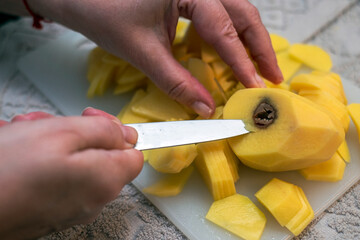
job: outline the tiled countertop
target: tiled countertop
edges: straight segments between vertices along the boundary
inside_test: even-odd
[[[303,41],[321,46],[327,51],[331,53],[334,63],[333,71],[353,82],[358,86],[360,94],[360,1],[346,0],[253,0],[252,2],[258,7],[264,23],[268,28],[270,32],[278,33],[289,38],[293,43]],[[40,32],[32,29],[30,19],[22,19],[0,27],[0,119],[9,120],[15,115],[33,111],[44,111],[61,116],[60,111],[17,69],[16,63],[19,58],[32,50],[67,31],[62,27],[55,24],[46,25],[45,30]],[[117,199],[107,205],[93,224],[76,226],[61,232],[51,234],[42,239],[184,239],[188,239],[142,195],[133,185],[129,184],[123,190]],[[312,222],[309,226],[297,239],[360,239],[360,186],[358,182],[319,217]],[[313,22],[311,27],[305,23]]]

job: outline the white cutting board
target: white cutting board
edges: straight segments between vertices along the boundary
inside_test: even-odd
[[[86,59],[90,50],[95,46],[81,35],[74,32],[69,32],[60,38],[30,53],[21,59],[18,64],[21,71],[66,115],[79,115],[84,108],[88,106],[96,107],[114,114],[118,113],[124,104],[130,99],[130,95],[120,96],[113,96],[109,93],[105,96],[92,99],[86,97],[88,85],[86,78]],[[347,190],[360,179],[360,149],[356,129],[352,123],[347,136],[348,143],[351,151],[352,161],[347,167],[342,181],[335,183],[323,183],[304,180],[302,176],[296,172],[274,173],[267,173],[258,171],[242,166],[240,170],[240,179],[236,186],[237,192],[250,197],[265,214],[267,218],[267,223],[262,239],[290,239],[292,236],[290,232],[280,226],[275,220],[260,204],[253,194],[274,177],[296,184],[303,188],[317,217]],[[212,202],[212,197],[196,171],[181,194],[175,197],[163,198],[146,195],[151,202],[179,228],[189,239],[223,239],[239,239],[233,235],[209,222],[204,218]],[[156,181],[160,174],[151,169],[147,163],[141,173],[132,183],[140,190]],[[360,89],[351,82],[344,80],[344,86],[349,102],[360,102]]]

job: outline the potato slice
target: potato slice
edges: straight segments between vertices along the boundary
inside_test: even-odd
[[[178,60],[178,61],[186,59],[187,53],[187,46],[184,44],[178,44],[172,47],[172,51],[174,58]]]
[[[264,214],[260,210],[248,197],[238,194],[233,195],[225,198],[214,202],[211,206],[206,216],[206,219],[225,229],[242,238],[248,240],[259,240],[264,230],[266,223],[266,219]]]
[[[302,202],[298,195],[297,190],[295,185],[281,180],[276,178],[274,178],[260,189],[255,195],[259,202],[266,207],[279,223],[282,227],[289,223],[292,218],[298,213],[303,206]]]
[[[281,226],[285,226],[287,228],[296,236],[300,234],[303,230],[311,221],[314,217],[314,213],[303,191],[300,187],[295,185],[276,178],[274,178],[260,189],[255,195],[260,202],[260,203],[264,205],[275,218]]]
[[[95,75],[99,67],[103,61],[102,60],[105,55],[107,55],[107,52],[101,48],[97,46],[98,47],[93,48],[90,52],[87,59],[87,78],[89,82],[91,82]]]
[[[149,150],[149,154],[148,161],[151,166],[156,170],[160,172],[167,173],[177,173],[181,171],[192,163],[197,155],[197,150],[195,144],[186,145],[173,147],[162,148],[160,149]]]
[[[324,162],[302,169],[299,171],[302,176],[304,176],[305,179],[310,180],[316,181],[335,182],[340,181],[343,177],[346,165],[345,161],[340,156],[337,151],[330,159]]]
[[[287,50],[290,46],[290,45],[289,41],[285,38],[279,35],[275,34],[270,34],[270,37],[272,45],[273,48],[276,53],[282,51]]]
[[[190,23],[189,19],[179,18],[176,29],[175,39],[174,37],[173,45],[182,44],[184,42],[186,34],[188,30]]]
[[[302,207],[297,213],[285,226],[288,230],[289,230],[296,236],[298,236],[311,222],[314,218],[314,213],[312,208],[303,191],[300,187],[296,186],[297,194],[298,192],[298,197],[301,201],[302,203]]]
[[[332,61],[330,55],[320,47],[314,45],[304,44],[294,44],[290,47],[289,52],[290,56],[301,62],[306,65],[315,70],[318,70],[327,72],[331,70],[332,66]]]
[[[142,192],[161,197],[169,197],[178,195],[183,189],[185,185],[192,173],[194,169],[194,168],[191,164],[190,166],[182,170],[181,172],[173,174],[168,174],[162,178],[157,182],[143,189]]]
[[[99,95],[99,96],[103,95],[111,83],[116,69],[116,66],[112,64],[108,64],[101,62],[98,66],[98,68],[93,77],[90,81],[90,85],[87,92],[87,96],[90,98],[95,97],[93,96]]]
[[[216,106],[222,105],[224,102],[224,100],[218,87],[214,79],[215,79],[215,75],[210,65],[198,58],[190,58],[187,63],[187,68],[192,75],[199,80],[199,81],[210,93],[214,99],[216,103]]]
[[[355,125],[358,133],[359,139],[360,142],[360,103],[352,103],[347,106],[347,109],[353,122]]]
[[[226,154],[225,156],[223,145],[217,141],[212,142],[202,143],[197,144],[198,156],[195,160],[195,164],[198,170],[205,182],[215,201],[232,195],[236,193],[233,174],[232,176]]]
[[[297,93],[301,96],[306,98],[322,107],[328,111],[329,111],[329,113],[334,115],[342,124],[344,128],[345,132],[347,132],[349,127],[350,122],[350,118],[347,110],[345,105],[339,101],[336,97],[322,90],[318,89],[302,89]]]
[[[285,82],[289,81],[294,74],[299,70],[302,65],[303,64],[299,61],[290,57],[289,53],[286,51],[276,54],[276,56],[278,64],[278,65],[282,73],[284,78],[284,82]]]
[[[143,84],[145,83],[147,78],[146,75],[136,68],[129,64],[127,64],[123,70],[124,71],[119,71],[116,76],[116,82],[119,84],[132,84],[136,83],[139,85]]]
[[[341,144],[337,150],[338,153],[342,158],[345,162],[350,163],[351,159],[351,158],[348,146],[346,140],[344,140],[342,144]]]
[[[205,62],[209,64],[215,61],[220,60],[220,57],[214,48],[205,42],[203,40],[201,43],[201,59]]]
[[[308,74],[299,74],[293,78],[290,84],[290,90],[295,92],[299,92],[301,90],[319,90],[324,91],[333,96],[343,104],[347,104],[347,101],[343,87],[341,83],[332,73],[320,74],[317,72],[313,72]]]
[[[147,95],[135,103],[131,106],[131,110],[135,113],[142,116],[150,119],[154,119],[154,121],[158,121],[181,120],[187,120],[191,118],[190,116],[180,104],[173,100],[159,89],[153,87],[153,90],[147,93]]]
[[[223,60],[219,59],[211,63],[211,66],[215,74],[215,77],[219,79],[225,75],[229,73],[232,73],[231,69]]]
[[[131,110],[133,104],[137,102],[140,98],[141,99],[146,96],[146,92],[142,89],[138,89],[134,94],[130,102],[126,105],[123,108],[117,116],[117,117],[123,124],[132,123],[150,122],[154,120],[135,113]]]

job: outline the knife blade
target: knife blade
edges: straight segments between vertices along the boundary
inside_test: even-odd
[[[155,122],[144,123],[124,124],[136,129],[138,133],[138,140],[135,146],[135,149],[142,150],[146,150],[160,148],[183,145],[204,142],[218,140],[233,137],[244,134],[249,133],[249,131],[245,129],[245,123],[241,120],[223,119],[219,120],[215,119],[216,120],[189,120],[177,121]]]

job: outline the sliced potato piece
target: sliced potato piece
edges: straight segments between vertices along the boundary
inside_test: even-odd
[[[333,157],[326,161],[300,170],[299,171],[304,177],[305,179],[310,180],[316,181],[335,182],[340,181],[343,177],[346,165],[344,161],[337,152],[336,152]]]
[[[298,212],[285,226],[288,230],[289,230],[296,236],[298,236],[314,218],[314,213],[312,208],[306,197],[304,192],[303,191],[300,187],[296,186],[297,194],[298,192],[298,197],[301,201],[302,203],[302,207]]]
[[[132,123],[150,122],[154,120],[135,113],[131,110],[133,104],[144,97],[145,95],[146,97],[146,92],[142,89],[138,89],[134,94],[130,102],[126,105],[123,108],[117,116],[117,117],[123,124]]]
[[[318,89],[314,89],[310,90],[306,89],[301,89],[298,93],[299,95],[304,97],[324,108],[336,117],[342,124],[346,133],[348,129],[350,122],[350,118],[347,110],[345,105],[339,101],[336,97],[322,90]]]
[[[209,64],[220,59],[220,57],[214,48],[205,42],[203,40],[201,43],[201,59],[205,62]]]
[[[270,37],[272,45],[273,48],[276,53],[282,51],[287,50],[290,46],[290,45],[289,41],[285,38],[277,34],[270,34]]]
[[[347,106],[347,109],[353,122],[355,125],[358,133],[359,139],[360,142],[360,103],[352,103]]]
[[[260,210],[248,197],[238,194],[233,195],[214,202],[211,206],[206,216],[206,219],[225,229],[242,238],[248,240],[259,240],[261,237],[265,227],[266,223],[266,219],[264,214]]]
[[[347,101],[344,90],[342,86],[337,79],[333,77],[334,75],[330,73],[325,75],[320,75],[316,72],[307,74],[299,74],[293,78],[290,84],[290,90],[295,92],[299,92],[301,90],[319,90],[324,91],[331,95],[332,95],[342,103],[346,105]]]
[[[223,145],[216,141],[214,142],[201,143],[197,145],[198,156],[195,160],[195,164],[197,168],[205,182],[215,201],[232,195],[236,193],[233,175],[232,175],[227,158],[223,150]]]
[[[331,70],[332,66],[332,61],[330,56],[328,53],[318,46],[306,44],[302,44],[298,43],[299,44],[294,44],[290,47],[289,52],[290,56],[301,62],[306,65],[315,70],[318,70],[327,72]]]
[[[181,120],[187,120],[191,118],[184,108],[180,104],[173,100],[159,89],[153,87],[153,90],[147,93],[147,95],[138,101],[137,101],[131,106],[131,110],[135,113],[142,116],[150,119],[154,119],[154,121],[158,121]]]
[[[151,166],[156,170],[160,172],[167,173],[177,173],[181,171],[192,163],[197,155],[197,150],[195,144],[186,145],[173,147],[163,148],[159,149],[149,150],[149,156],[148,161]]]
[[[274,178],[260,189],[255,195],[259,202],[266,207],[279,223],[282,227],[289,223],[294,216],[298,213],[303,206],[301,200],[298,195],[297,190],[295,185],[276,178]]]
[[[185,41],[185,37],[189,27],[190,23],[189,19],[179,18],[176,29],[175,39],[174,37],[173,45],[181,44]]]
[[[113,79],[114,73],[116,69],[116,65],[108,64],[101,62],[90,83],[87,94],[88,97],[91,98],[97,95],[101,96],[102,95],[103,95],[111,83]]]
[[[350,163],[351,159],[351,158],[348,146],[346,140],[344,140],[342,144],[341,144],[337,150],[338,153],[342,158],[345,162]]]
[[[275,54],[277,55],[276,56],[278,64],[278,65],[282,73],[284,78],[284,82],[285,82],[289,81],[294,74],[299,70],[302,65],[303,64],[299,61],[295,59],[290,57],[289,53],[286,51]]]
[[[161,179],[157,182],[143,189],[142,192],[161,197],[169,197],[178,195],[183,189],[185,185],[192,173],[194,169],[194,168],[191,164],[190,166],[182,170],[181,172],[173,174],[167,174]]]

